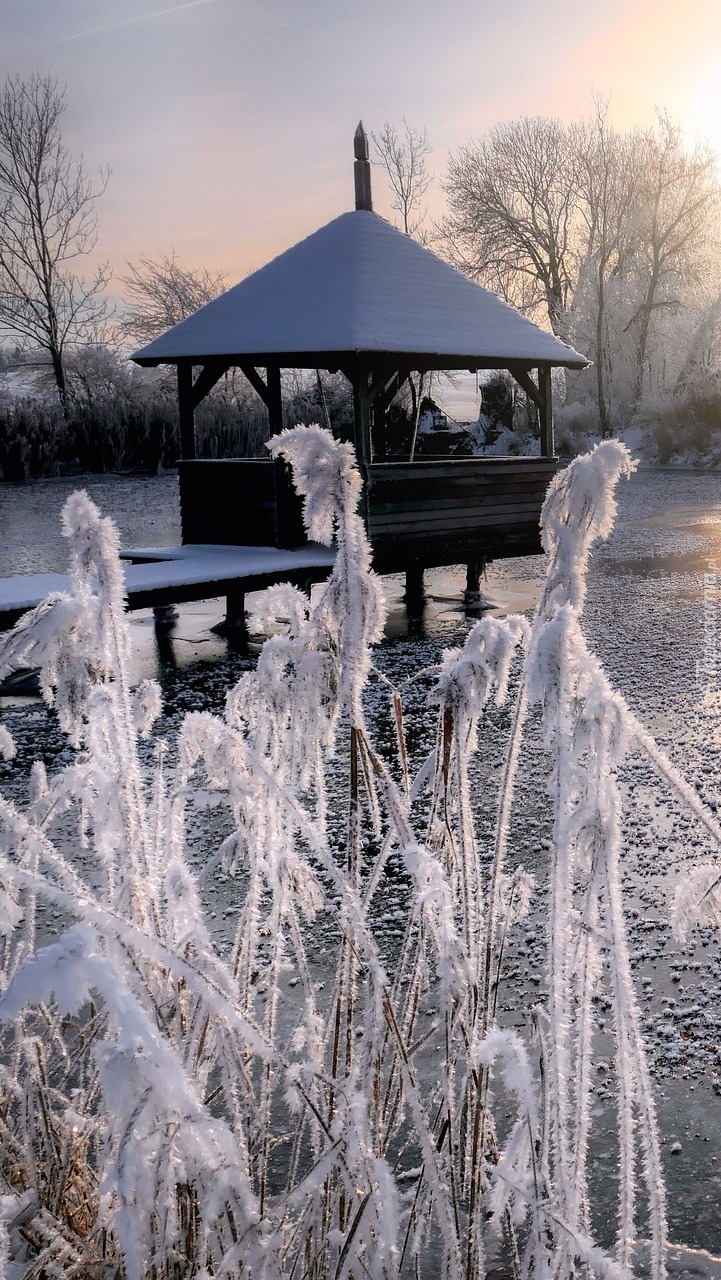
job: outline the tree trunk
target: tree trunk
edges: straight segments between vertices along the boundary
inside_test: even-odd
[[[603,260],[599,267],[598,290],[598,302],[596,322],[596,377],[599,420],[602,438],[607,439],[611,434],[607,407],[605,399],[604,371],[605,361],[604,338],[605,310],[605,301],[604,280],[605,264]]]
[[[50,355],[55,379],[64,415],[68,417],[68,397],[65,373],[61,351],[53,346],[50,350]]]
[[[644,370],[647,358],[651,316],[654,309],[657,289],[659,284],[660,266],[656,257],[649,281],[644,302],[640,308],[640,325],[637,346],[637,363],[634,396],[635,406],[640,401],[643,389]]]

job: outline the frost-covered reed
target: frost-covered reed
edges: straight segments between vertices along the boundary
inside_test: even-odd
[[[664,1202],[654,1107],[629,964],[620,875],[622,804],[616,775],[627,750],[646,750],[677,788],[684,784],[632,716],[586,645],[581,626],[586,565],[593,542],[611,531],[616,480],[631,468],[624,446],[607,442],[560,474],[548,494],[543,520],[549,575],[537,617],[479,621],[461,648],[445,653],[434,687],[438,723],[431,752],[414,777],[405,747],[402,696],[389,692],[399,751],[392,761],[371,739],[362,700],[386,611],[357,508],[361,485],[351,449],[314,425],[283,432],[270,446],[292,463],[311,537],[338,546],[335,570],[311,601],[291,586],[267,591],[256,625],[284,617],[286,626],[267,638],[256,666],[228,694],[225,714],[191,713],[173,744],[156,743],[153,769],[142,768],[138,740],[151,733],[161,702],[153,682],[131,689],[117,534],[83,493],[70,498],[62,518],[70,546],[72,589],[23,618],[0,651],[0,673],[20,663],[41,665],[43,689],[77,753],[53,778],[34,765],[25,809],[0,799],[0,904],[3,1046],[0,1074],[0,1251],[17,1276],[333,1278],[411,1275],[479,1280],[498,1252],[516,1277],[563,1280],[585,1270],[614,1277],[629,1264],[629,1242],[638,1230],[652,1235],[654,1277],[664,1270]],[[541,716],[548,754],[555,829],[548,867],[547,1000],[533,1013],[525,1036],[500,1024],[497,1012],[509,934],[528,909],[534,881],[507,859],[514,830],[514,786],[528,714]],[[615,1249],[607,1256],[592,1241],[589,1150],[594,1062],[593,997],[608,992],[615,1038],[619,1180]],[[471,768],[485,705],[506,701],[514,662],[514,706],[491,851],[480,846]],[[377,918],[391,858],[402,860],[408,887],[406,928],[391,969],[382,957]],[[202,882],[230,871],[243,889],[231,947],[216,945],[204,917]],[[198,794],[225,807],[231,833],[198,870],[186,833]],[[36,948],[36,904],[42,899],[69,922],[59,942]],[[347,772],[343,798],[329,782],[329,761]],[[67,811],[73,811],[81,863],[67,834]],[[0,728],[0,752],[11,758],[14,743]],[[649,1222],[638,1221],[639,1183]]]

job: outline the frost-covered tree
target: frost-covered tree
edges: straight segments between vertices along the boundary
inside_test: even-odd
[[[98,324],[107,313],[104,292],[109,276],[107,266],[99,266],[87,279],[78,274],[78,261],[95,249],[97,225],[96,200],[106,186],[107,173],[95,189],[81,158],[75,161],[62,141],[61,120],[65,107],[65,94],[54,79],[34,73],[28,80],[10,76],[0,93],[0,326],[22,337],[49,360],[61,403],[68,403],[64,358],[68,347],[94,338]]]
[[[675,316],[683,310],[685,291],[700,278],[712,252],[718,254],[719,242],[716,220],[721,204],[721,190],[716,156],[708,146],[700,144],[691,150],[686,149],[680,127],[662,113],[656,129],[647,131],[640,140],[641,170],[638,198],[635,202],[635,261],[637,280],[637,299],[628,327],[635,344],[635,401],[639,399],[652,374],[652,343],[655,322],[661,313]]]
[[[705,145],[686,149],[680,128],[662,114],[655,128],[619,131],[610,124],[608,104],[598,100],[590,117],[569,126],[553,120],[523,118],[497,127],[451,156],[446,180],[449,214],[444,227],[449,255],[466,272],[532,314],[593,359],[594,370],[569,377],[569,398],[593,403],[602,435],[607,436],[635,414],[643,397],[671,393],[684,369],[680,336],[694,323],[700,351],[713,349],[713,338],[703,332],[703,309],[698,306],[702,282],[711,305],[705,314],[713,328],[713,287],[707,285],[718,256],[719,173],[715,157]]]
[[[523,309],[543,313],[553,332],[562,337],[567,333],[567,310],[576,277],[578,181],[577,158],[568,129],[557,119],[525,117],[495,126],[483,138],[462,147],[450,157],[445,184],[449,211],[444,230],[449,252],[456,264],[477,280],[496,288],[509,300]]]
[[[428,158],[432,149],[426,128],[420,130],[410,124],[403,117],[401,131],[389,121],[385,122],[380,132],[371,134],[379,164],[384,168],[391,190],[391,207],[400,217],[402,228],[406,234],[416,236],[424,241],[422,228],[426,215],[422,202],[434,178],[428,167]]]
[[[160,255],[156,258],[142,257],[137,264],[128,263],[128,272],[122,279],[128,301],[121,325],[124,336],[144,345],[169,328],[190,316],[203,305],[218,296],[226,286],[226,272],[213,272],[203,268],[182,267],[173,249],[169,255]]]

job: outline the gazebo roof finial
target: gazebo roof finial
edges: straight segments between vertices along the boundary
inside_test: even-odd
[[[358,124],[354,137],[354,154],[355,206],[356,210],[363,210],[372,211],[371,171],[368,139],[361,120]]]

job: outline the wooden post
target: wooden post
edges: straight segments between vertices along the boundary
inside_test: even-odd
[[[362,493],[359,508],[368,529],[368,487],[369,479],[368,470],[372,457],[371,434],[371,421],[372,399],[370,392],[368,370],[354,370],[352,379],[354,414],[354,444],[358,466],[362,479]]]
[[[275,465],[276,542],[277,547],[291,548],[299,546],[307,541],[302,520],[302,509],[301,502],[294,488],[291,469],[284,459],[276,458]],[[267,366],[266,371],[266,389],[264,397],[268,412],[269,428],[271,437],[283,430],[283,414],[280,366]]]
[[[359,466],[362,468],[371,462],[371,417],[372,401],[369,385],[369,376],[367,370],[363,370],[355,374],[353,381],[354,415],[355,435],[355,448]]]
[[[386,367],[371,380],[369,391],[371,399],[370,413],[371,417],[370,437],[373,460],[385,461],[387,457],[387,425],[386,418],[388,407],[407,377],[399,371],[390,371]]]
[[[372,423],[371,432],[374,456],[380,461],[385,461],[387,457],[386,409],[383,399],[379,396],[373,400],[371,408]]]
[[[555,457],[555,448],[552,406],[552,391],[551,368],[547,364],[538,368],[538,377],[540,397],[539,415],[541,455],[548,458]]]
[[[406,612],[410,618],[417,618],[422,614],[426,599],[424,588],[424,566],[414,562],[407,565],[405,572],[405,596]]]
[[[224,619],[210,628],[213,633],[234,640],[243,646],[247,641],[248,633],[245,612],[245,588],[240,582],[229,587],[226,596],[226,614]]]
[[[196,453],[192,365],[190,361],[184,360],[177,364],[180,455],[183,460],[195,459]]]
[[[247,632],[247,627],[245,615],[245,590],[240,586],[229,589],[226,598],[226,611],[225,626],[226,632],[232,630],[243,632]]]
[[[486,560],[482,554],[470,560],[466,567],[466,585],[463,597],[464,608],[471,612],[479,612],[489,607],[489,602],[484,596],[480,588],[480,579],[485,570]]]
[[[280,432],[283,428],[282,398],[281,387],[281,372],[279,366],[269,366],[266,370],[267,401],[270,435],[272,436]]]
[[[157,605],[153,607],[154,623],[156,627],[173,627],[177,621],[179,615],[176,605],[172,604]]]

